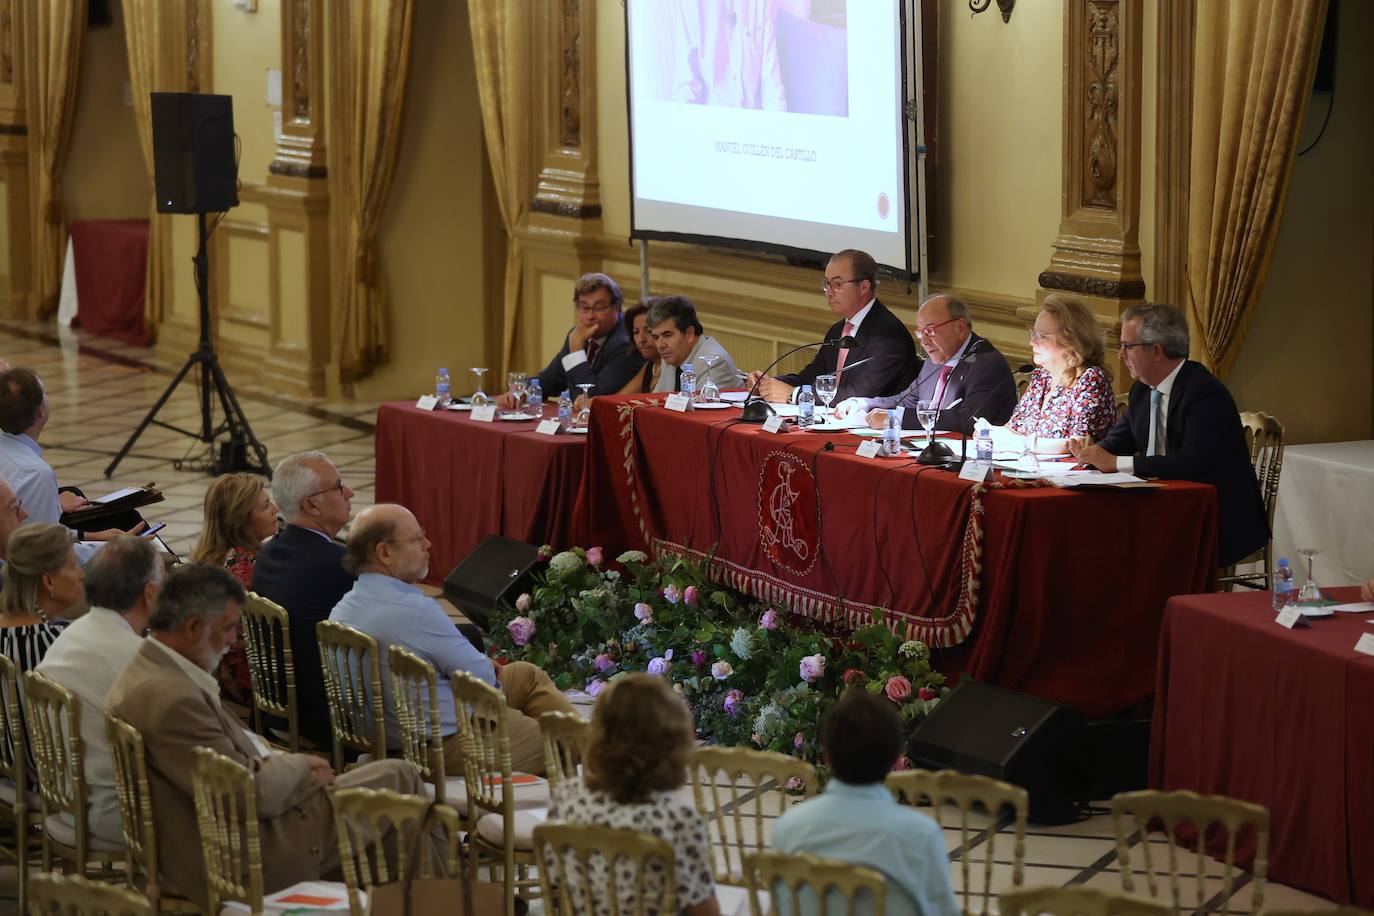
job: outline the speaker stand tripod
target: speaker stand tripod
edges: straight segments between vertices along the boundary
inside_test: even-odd
[[[271,477],[266,449],[255,436],[218,361],[210,335],[210,319],[208,297],[208,233],[205,212],[198,213],[199,247],[194,260],[199,298],[199,345],[125,444],[104,471],[108,479],[149,425],[155,424],[207,444],[209,453],[203,468],[214,474],[237,470],[245,470]],[[157,415],[193,368],[199,368],[200,430],[191,431],[157,419]],[[223,422],[215,424],[213,396],[218,397],[224,416]],[[214,443],[225,432],[229,435],[219,456],[214,455]]]

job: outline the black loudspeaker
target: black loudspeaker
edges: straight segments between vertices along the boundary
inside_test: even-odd
[[[226,211],[237,205],[237,170],[231,96],[191,93],[151,93],[151,107],[157,211],[165,213],[214,213]]]
[[[955,688],[914,732],[907,754],[916,766],[933,770],[950,769],[999,779],[1025,788],[1029,794],[1029,819],[1044,824],[1066,823],[1079,819],[1081,807],[1088,798],[1088,781],[1081,762],[1085,721],[1077,709],[974,681],[966,681]]]
[[[444,580],[444,596],[485,632],[493,611],[503,599],[513,602],[520,592],[527,589],[532,571],[539,564],[537,547],[505,537],[493,535],[486,538]]]

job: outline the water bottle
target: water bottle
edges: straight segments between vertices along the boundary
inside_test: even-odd
[[[981,462],[991,462],[993,458],[993,443],[990,424],[985,418],[979,418],[976,425],[975,438],[975,460]]]
[[[542,416],[543,402],[541,386],[537,378],[532,378],[528,380],[527,389],[527,402],[528,412],[537,417]]]
[[[573,402],[566,389],[559,397],[558,404],[558,411],[557,415],[560,430],[565,431],[571,427],[572,423],[572,414]]]
[[[451,388],[450,377],[447,368],[440,367],[436,378],[435,387],[435,396],[437,400],[437,409],[445,409],[449,404],[451,400],[450,396]]]
[[[1272,590],[1272,603],[1274,611],[1280,611],[1295,604],[1293,585],[1293,572],[1286,557],[1280,557],[1273,573]]]
[[[888,457],[895,457],[901,455],[901,429],[899,423],[899,413],[894,409],[888,409],[887,417],[882,436],[881,454]]]
[[[689,405],[695,403],[696,399],[696,374],[691,363],[686,363],[681,368],[679,379],[679,390],[687,399]]]
[[[798,407],[798,415],[797,424],[799,428],[806,429],[811,427],[815,421],[815,396],[811,385],[802,385],[797,401]]]

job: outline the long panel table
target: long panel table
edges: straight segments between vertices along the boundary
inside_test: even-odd
[[[1364,633],[1374,633],[1374,613],[1353,614],[1313,620],[1310,627],[1288,630],[1276,623],[1268,594],[1181,595],[1168,602],[1161,636],[1151,757],[1151,786],[1218,793],[1262,804],[1272,811],[1269,874],[1274,880],[1366,907],[1374,907],[1374,658],[1354,652],[1355,641]],[[1357,588],[1330,589],[1329,594],[1340,601],[1357,600]]]
[[[711,561],[718,579],[822,619],[863,623],[882,611],[900,629],[937,647],[936,663],[944,669],[1077,706],[1091,716],[1137,706],[1154,692],[1155,656],[1164,604],[1171,595],[1204,591],[1213,583],[1217,503],[1212,487],[1183,483],[1135,491],[1073,491],[1002,484],[976,487],[943,470],[917,467],[912,460],[857,458],[858,437],[845,433],[772,434],[738,422],[738,409],[680,414],[664,409],[661,398],[642,396],[596,398],[577,515],[586,525],[587,542],[615,551],[630,547],[670,551]]]

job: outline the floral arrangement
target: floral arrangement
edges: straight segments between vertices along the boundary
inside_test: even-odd
[[[640,551],[627,551],[608,564],[599,547],[540,554],[549,564],[532,589],[493,615],[489,640],[497,661],[526,660],[546,670],[561,689],[581,689],[594,696],[624,673],[639,671],[667,678],[690,705],[698,732],[723,745],[747,744],[820,763],[820,726],[827,710],[845,689],[857,685],[891,700],[911,730],[949,693],[942,675],[931,668],[929,648],[921,641],[903,641],[879,622],[842,635],[827,634],[811,622],[706,581],[699,568],[683,559],[651,560]]]

